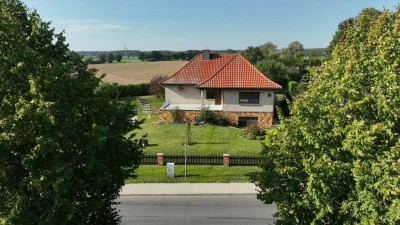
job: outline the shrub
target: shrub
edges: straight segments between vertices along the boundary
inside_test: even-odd
[[[200,114],[198,120],[199,122],[210,123],[213,121],[213,116],[214,116],[212,112],[207,108],[202,108],[200,112]]]
[[[259,125],[252,124],[245,127],[242,132],[242,135],[247,138],[251,140],[255,140],[256,139],[260,136],[262,136],[262,138],[265,134],[265,132],[261,129],[257,126]]]
[[[150,84],[148,90],[149,93],[156,96],[158,98],[163,98],[164,100],[165,94],[165,89],[160,84],[161,81],[167,78],[167,76],[163,75],[157,75],[151,79]]]
[[[196,122],[202,122],[207,123],[213,125],[227,126],[231,124],[230,123],[228,119],[222,115],[214,113],[207,108],[203,108],[201,111],[199,116]]]
[[[211,124],[216,125],[222,126],[226,126],[230,125],[230,123],[228,119],[222,115],[218,114],[214,114],[213,112],[213,118],[211,122]]]
[[[182,116],[181,115],[178,107],[175,107],[177,108],[173,108],[175,109],[171,111],[171,115],[172,117],[173,123],[177,123],[181,122],[182,118],[181,118]]]

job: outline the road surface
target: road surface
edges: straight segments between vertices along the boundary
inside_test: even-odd
[[[241,224],[252,225],[270,225],[274,224],[275,219],[273,215],[277,210],[275,205],[265,205],[256,199],[255,195],[238,195],[236,196],[122,196],[119,200],[122,204],[117,207],[120,211],[123,225],[156,225],[161,224],[170,225],[181,225],[202,224],[209,225],[213,224],[224,225],[237,225]]]

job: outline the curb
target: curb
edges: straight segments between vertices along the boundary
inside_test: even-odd
[[[139,183],[137,184],[127,184],[123,186],[120,192],[120,196],[183,196],[187,195],[198,196],[217,196],[247,195],[255,195],[258,193],[257,188],[254,184],[250,183]]]

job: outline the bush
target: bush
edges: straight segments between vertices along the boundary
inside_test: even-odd
[[[213,115],[214,116],[212,112],[207,108],[202,108],[200,112],[200,114],[198,118],[198,122],[211,123],[213,119]]]
[[[197,122],[202,122],[207,123],[213,125],[227,126],[231,124],[230,123],[228,119],[222,115],[214,113],[207,108],[203,108],[200,113],[200,115],[198,119],[197,118]]]
[[[228,119],[222,115],[218,114],[213,114],[213,118],[210,124],[222,126],[226,126],[230,125],[230,123]]]
[[[148,91],[150,94],[154,95],[158,98],[163,98],[164,100],[165,94],[165,89],[160,84],[161,81],[167,78],[167,76],[163,75],[157,75],[151,79]]]
[[[259,136],[264,137],[265,133],[263,130],[258,127],[258,125],[253,124],[245,127],[242,132],[242,135],[247,138],[251,140],[254,140],[258,138]]]
[[[109,84],[105,83],[99,87],[101,91],[102,89],[106,90],[111,93],[111,97],[114,98],[122,98],[127,97],[142,96],[149,95],[148,89],[149,85],[150,84],[145,83],[141,84],[134,84],[122,85],[114,83],[115,84]]]
[[[171,115],[172,117],[173,123],[177,123],[181,122],[182,118],[181,119],[181,115],[178,107],[175,107],[177,108],[173,108],[175,109],[171,111]]]

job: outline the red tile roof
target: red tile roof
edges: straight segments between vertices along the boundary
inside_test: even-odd
[[[198,54],[187,64],[172,76],[162,81],[160,84],[164,85],[173,84],[194,84],[198,88],[248,88],[271,89],[280,89],[281,86],[268,79],[245,59],[240,54],[211,54],[210,60],[203,60],[203,54]]]

